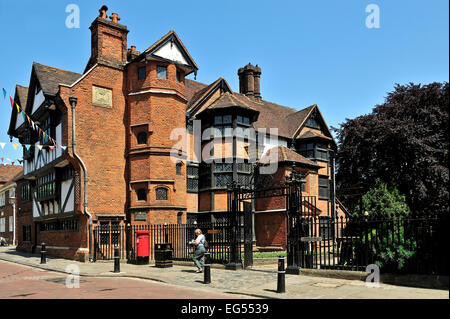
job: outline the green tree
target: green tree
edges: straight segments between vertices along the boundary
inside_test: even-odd
[[[362,212],[368,211],[369,215],[378,215],[387,216],[391,215],[398,216],[409,214],[410,210],[406,202],[405,196],[401,194],[395,185],[382,182],[380,178],[377,178],[374,187],[369,190],[362,198]],[[360,211],[359,204],[355,210],[355,214],[359,215]]]

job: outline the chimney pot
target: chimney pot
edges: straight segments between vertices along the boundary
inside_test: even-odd
[[[105,5],[103,5],[99,10],[99,14],[100,12],[99,17],[100,17],[104,19],[108,18],[107,17],[106,12],[108,9],[109,8]]]
[[[118,23],[118,22],[120,19],[117,13],[112,13],[111,17],[110,15],[110,19],[111,19],[113,23]]]

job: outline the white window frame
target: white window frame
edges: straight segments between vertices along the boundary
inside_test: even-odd
[[[14,230],[14,223],[13,216],[9,216],[9,232],[13,232]]]
[[[5,192],[1,193],[0,194],[0,206],[5,206],[6,194]]]
[[[5,233],[5,217],[1,218],[0,219],[0,233]]]

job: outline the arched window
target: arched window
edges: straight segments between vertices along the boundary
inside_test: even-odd
[[[140,144],[147,144],[147,134],[144,132],[140,132],[137,136],[137,143]]]
[[[167,198],[167,193],[168,193],[166,188],[163,188],[161,187],[156,189],[156,200],[167,200],[168,196]]]
[[[176,175],[181,175],[181,171],[182,163],[180,162],[179,161],[176,165]]]
[[[137,193],[137,197],[139,201],[146,201],[147,199],[147,193],[146,189],[138,189]]]

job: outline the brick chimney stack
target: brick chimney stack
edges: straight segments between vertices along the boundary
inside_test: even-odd
[[[240,87],[240,93],[244,94],[249,97],[257,101],[261,101],[260,82],[261,69],[258,65],[254,66],[250,63],[244,67],[239,69],[238,72]]]
[[[117,13],[113,13],[110,17],[111,21],[107,20],[107,13],[108,7],[104,5],[99,10],[99,15],[92,23],[90,27],[91,33],[91,57],[86,67],[85,72],[89,69],[96,63],[105,63],[112,66],[122,67],[127,61],[127,34],[129,31],[126,26],[118,23],[120,19]]]

